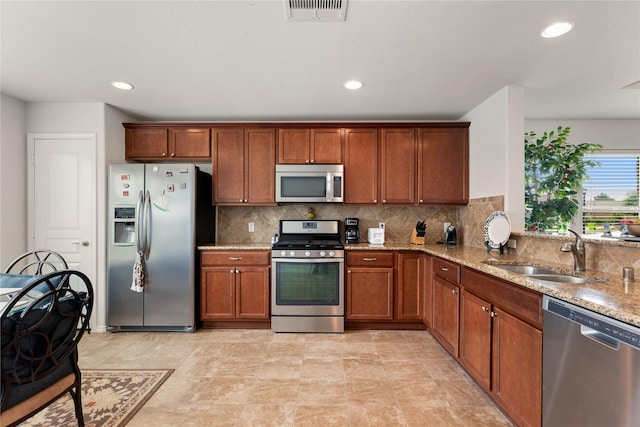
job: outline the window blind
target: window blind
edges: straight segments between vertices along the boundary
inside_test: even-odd
[[[583,182],[582,215],[583,233],[587,234],[603,232],[605,222],[611,225],[619,224],[621,219],[637,219],[640,215],[640,204],[638,200],[638,194],[640,186],[639,176],[640,164],[640,155],[636,154],[598,154],[596,155],[585,155],[583,160],[590,160],[598,163],[599,166],[587,167],[588,179]]]

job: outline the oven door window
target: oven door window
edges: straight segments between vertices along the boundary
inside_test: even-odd
[[[341,272],[340,263],[316,263],[312,262],[304,263],[295,263],[279,262],[275,264],[276,284],[276,305],[281,306],[336,306],[340,305],[340,276]]]

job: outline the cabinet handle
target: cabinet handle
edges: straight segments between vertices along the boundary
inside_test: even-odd
[[[419,202],[422,203],[425,201],[422,199],[420,199]]]
[[[386,199],[384,199],[383,198],[382,203],[386,203]]]
[[[375,199],[374,198],[373,203],[377,203],[377,199]]]
[[[307,159],[306,161],[305,159],[305,163],[309,163],[311,162]]]
[[[351,270],[348,270],[347,273],[350,274],[351,274]]]
[[[489,309],[487,307],[483,306],[482,307],[482,311],[485,312],[489,311]]]
[[[175,157],[175,153],[171,153],[171,157]]]
[[[453,289],[451,290],[453,294],[457,294],[458,293],[457,290]]]
[[[497,317],[497,313],[496,313],[492,311],[491,314],[492,319],[493,317]]]
[[[444,272],[448,271],[448,268],[444,267],[441,267],[441,271],[446,271]]]
[[[166,153],[163,152],[162,155],[162,157],[166,157]]]
[[[236,269],[235,272],[237,274],[239,274],[239,270]]]
[[[242,259],[242,257],[229,257],[228,259],[232,261],[238,261]]]
[[[311,158],[310,163],[314,163],[314,160],[312,159]]]
[[[365,261],[377,261],[377,258],[373,257],[375,258],[366,258],[366,257],[362,259]]]
[[[230,272],[232,274],[236,271],[233,269],[231,269]]]

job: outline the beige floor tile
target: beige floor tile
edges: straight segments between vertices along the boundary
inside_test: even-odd
[[[271,405],[249,404],[244,407],[237,426],[250,427],[281,427],[294,426],[294,418],[296,409],[294,404],[284,405]]]
[[[509,421],[427,331],[348,331],[344,334],[275,334],[268,330],[199,330],[195,333],[93,333],[84,337],[80,344],[80,365],[82,369],[113,368],[117,369],[168,368],[176,370],[126,426],[133,427],[153,425],[162,427],[271,426],[317,427],[404,426],[434,427],[445,426],[512,426]]]
[[[295,405],[298,399],[299,379],[257,379],[254,383],[246,402],[250,404],[271,405],[279,405],[290,404]]]
[[[385,406],[383,405],[375,406],[349,405],[350,425],[352,427],[381,427],[408,426],[403,412],[398,406]]]
[[[385,380],[361,380],[359,381],[347,381],[346,386],[347,392],[348,406],[355,405],[380,406],[378,405],[394,406],[399,405],[393,392],[392,384]]]
[[[346,385],[343,380],[302,379],[299,384],[297,400],[298,405],[308,406],[321,405],[319,406],[338,405],[345,405],[347,400]]]
[[[295,419],[295,427],[328,427],[333,426],[340,427],[349,426],[349,415],[346,405],[337,406],[333,405],[327,406],[316,405],[310,406],[298,405],[296,410]]]

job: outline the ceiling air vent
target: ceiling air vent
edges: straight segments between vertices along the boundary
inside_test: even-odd
[[[284,0],[286,17],[288,21],[305,21],[330,22],[345,21],[347,0]]]

